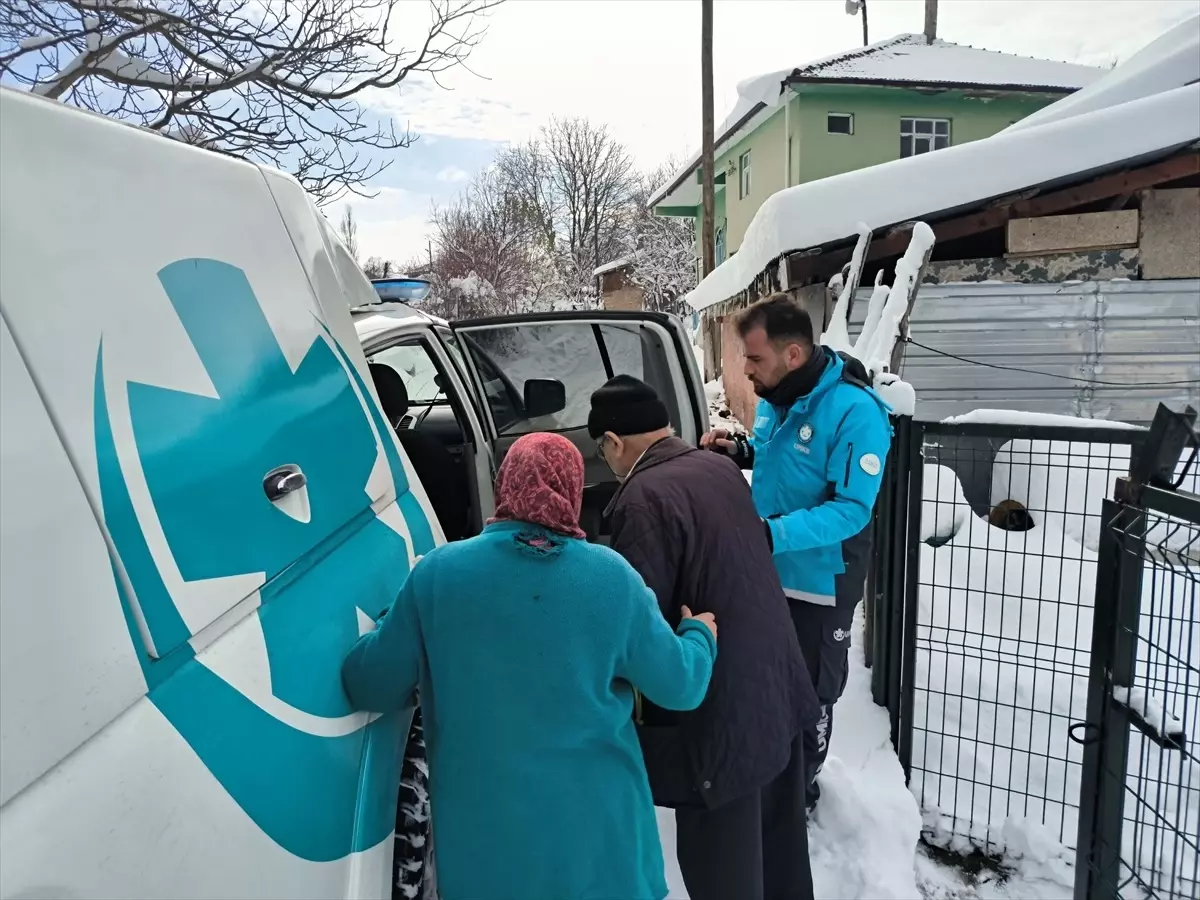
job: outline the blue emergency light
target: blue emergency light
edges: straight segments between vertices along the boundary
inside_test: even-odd
[[[431,289],[431,284],[428,280],[413,278],[384,278],[372,280],[372,284],[376,291],[381,301],[391,301],[407,303],[419,303],[427,297]]]

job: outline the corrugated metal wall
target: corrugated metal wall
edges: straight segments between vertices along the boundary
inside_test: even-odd
[[[1104,281],[1055,284],[975,283],[921,286],[911,320],[911,339],[942,353],[938,354],[909,344],[901,373],[916,389],[918,418],[940,419],[978,409],[1013,409],[1148,424],[1159,401],[1179,410],[1188,404],[1200,408],[1200,280],[1170,281]],[[860,290],[852,311],[852,330],[858,329],[865,315],[869,291]],[[1014,368],[1084,379],[1088,384],[1008,369]],[[1000,369],[960,361],[940,354],[953,354],[980,363],[1009,367]]]

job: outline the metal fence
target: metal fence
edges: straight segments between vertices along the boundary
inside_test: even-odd
[[[1083,777],[1096,790],[1083,797],[1079,835],[1080,854],[1075,893],[1077,900],[1121,899],[1192,900],[1200,896],[1200,762],[1196,758],[1196,740],[1200,733],[1200,496],[1131,481],[1120,482],[1115,500],[1106,501],[1095,605],[1097,625],[1093,635],[1092,670],[1087,716],[1074,730],[1084,749]]]
[[[1197,897],[1196,815],[1200,810],[1200,769],[1183,752],[1148,751],[1139,737],[1130,744],[1129,777],[1117,789],[1114,772],[1124,773],[1120,742],[1097,737],[1126,727],[1111,715],[1102,722],[1098,713],[1115,705],[1096,699],[1107,685],[1112,698],[1128,697],[1131,708],[1151,691],[1176,693],[1146,707],[1143,718],[1166,711],[1196,732],[1200,715],[1199,519],[1163,521],[1145,523],[1159,543],[1129,543],[1127,521],[1113,522],[1112,484],[1130,473],[1150,437],[1145,430],[1006,424],[955,424],[901,420],[876,511],[876,561],[868,585],[873,690],[876,702],[889,708],[894,746],[922,809],[925,841],[938,846],[1001,856],[1009,849],[1011,822],[1018,821],[1090,860],[1081,870],[1098,873],[1082,897]],[[1111,654],[1108,626],[1118,620],[1104,591],[1113,585],[1114,546],[1140,555],[1148,579],[1133,603],[1134,618]],[[1111,657],[1131,641],[1142,649],[1124,681],[1114,679]],[[1144,881],[1141,893],[1105,889],[1134,878]],[[1175,861],[1142,872],[1136,867],[1167,855]],[[1112,809],[1123,808],[1127,826],[1113,830]],[[1155,877],[1175,886],[1152,892]],[[1099,786],[1108,777],[1111,797]]]

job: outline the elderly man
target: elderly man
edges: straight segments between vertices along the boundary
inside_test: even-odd
[[[760,399],[750,438],[719,429],[703,436],[701,446],[727,453],[744,469],[753,469],[753,498],[792,612],[796,630],[821,706],[820,719],[806,732],[807,804],[811,814],[820,798],[817,777],[827,754],[832,730],[832,708],[843,692],[848,676],[848,651],[855,608],[862,598],[871,549],[869,525],[890,441],[889,406],[870,388],[862,363],[816,344],[810,316],[786,294],[775,294],[749,307],[738,320],[737,328],[744,343],[745,371]]]
[[[627,559],[655,593],[665,618],[675,626],[681,606],[714,614],[721,624],[721,641],[707,698],[693,713],[670,713],[642,700],[636,711],[639,735],[656,805],[675,808],[679,865],[691,900],[799,900],[813,897],[804,802],[803,730],[816,721],[817,700],[790,621],[788,608],[749,489],[737,467],[721,456],[697,450],[672,435],[666,408],[649,385],[622,374],[594,393],[588,425],[604,460],[623,483],[611,503],[611,547]]]

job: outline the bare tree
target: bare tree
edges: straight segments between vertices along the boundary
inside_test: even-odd
[[[0,16],[0,75],[37,93],[132,122],[193,143],[291,171],[323,203],[350,191],[367,195],[365,184],[390,164],[376,153],[408,146],[416,136],[370,116],[359,102],[372,92],[393,90],[412,75],[436,76],[464,62],[485,33],[478,16],[503,0],[429,0],[430,17],[405,49],[396,34],[396,21],[415,6],[398,0],[2,0]]]
[[[343,243],[353,259],[357,261],[358,257],[357,228],[357,223],[354,218],[351,206],[346,205],[338,225],[338,231]]]
[[[656,216],[649,206],[649,199],[656,188],[667,181],[679,168],[678,162],[672,159],[640,177],[632,198],[631,209],[636,213],[625,236],[630,280],[643,289],[645,309],[683,315],[687,314],[683,298],[697,283],[696,227],[693,219]]]
[[[538,139],[506,151],[497,163],[502,178],[518,196],[522,209],[539,231],[544,248],[557,269],[565,301],[577,304],[595,302],[594,269],[623,252],[623,231],[629,226],[632,193],[637,181],[629,152],[606,129],[580,118],[555,119],[541,129]]]
[[[362,265],[362,269],[365,275],[370,279],[375,279],[386,278],[400,271],[398,266],[393,261],[377,256],[370,256]]]
[[[545,250],[540,222],[499,167],[492,167],[478,175],[454,203],[433,210],[431,218],[436,249],[433,267],[442,301],[441,314],[454,318],[536,309],[549,303],[555,287],[555,271]]]

